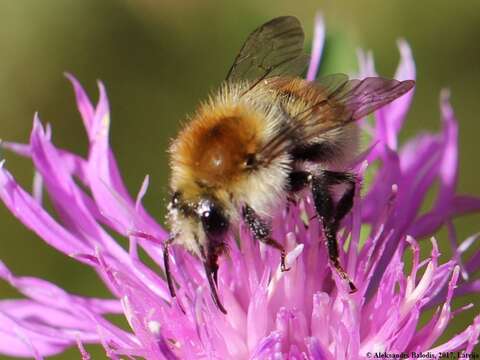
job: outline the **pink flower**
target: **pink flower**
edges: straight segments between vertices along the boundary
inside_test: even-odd
[[[397,140],[412,98],[413,91],[378,111],[373,122],[363,121],[360,126],[371,136],[371,147],[359,156],[355,169],[359,176],[372,178],[372,184],[356,194],[354,209],[346,219],[339,237],[343,244],[341,258],[359,290],[350,295],[343,282],[331,271],[318,222],[314,219],[305,226],[301,214],[314,215],[310,197],[276,218],[273,226],[275,238],[282,240],[290,251],[286,260],[293,270],[283,273],[279,270],[278,253],[252,241],[246,230],[241,232],[241,250],[232,240],[230,255],[221,259],[219,277],[220,293],[229,315],[222,314],[212,302],[200,261],[175,247],[171,272],[178,284],[178,300],[172,300],[163,276],[146,266],[137,255],[140,247],[162,268],[162,243],[168,234],[141,205],[148,186],[148,175],[134,200],[126,191],[113,152],[108,143],[110,116],[105,87],[99,82],[100,97],[97,106],[93,105],[76,79],[67,75],[73,86],[89,140],[89,153],[86,159],[55,146],[51,140],[51,128],[43,126],[36,114],[29,144],[3,143],[4,147],[31,159],[41,180],[32,195],[22,189],[4,166],[0,170],[0,197],[13,214],[52,247],[94,269],[111,292],[113,299],[99,299],[70,294],[51,283],[34,277],[16,277],[0,262],[0,276],[25,295],[24,299],[0,301],[0,354],[41,359],[78,344],[82,359],[90,358],[82,344],[101,343],[111,359],[140,357],[151,359],[362,359],[376,353],[471,351],[480,336],[480,315],[466,329],[443,344],[434,345],[457,312],[469,310],[471,305],[451,310],[454,296],[480,292],[479,281],[468,277],[480,268],[480,251],[467,260],[461,255],[478,239],[477,234],[457,244],[452,219],[460,214],[480,211],[480,199],[456,193],[458,162],[458,128],[446,90],[441,97],[442,129],[439,134],[422,134],[400,147]],[[442,261],[436,240],[431,238],[431,255],[421,261],[418,244],[443,226],[448,226],[454,257]],[[415,66],[407,43],[399,42],[401,60],[395,78],[402,80],[415,78]],[[309,79],[314,79],[321,56],[324,29],[322,20],[318,17]],[[421,216],[420,207],[427,192],[437,181],[440,185],[434,207]],[[360,58],[360,77],[375,74],[371,56],[362,54]],[[124,314],[130,325],[130,331],[123,330],[106,319],[106,314]],[[56,211],[56,219],[42,207],[41,189],[46,189]],[[108,228],[130,240],[129,250],[125,251],[104,228]],[[431,308],[437,309],[428,323],[417,331],[420,314]],[[413,252],[411,271],[405,275],[404,252]]]

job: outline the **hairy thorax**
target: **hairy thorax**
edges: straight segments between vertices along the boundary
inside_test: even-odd
[[[172,185],[182,188],[186,197],[194,196],[203,191],[213,191],[232,188],[248,174],[249,161],[254,156],[261,144],[265,125],[260,114],[238,104],[225,104],[227,105],[213,107],[207,106],[202,107],[181,133],[171,148],[173,173],[172,172]]]
[[[252,92],[245,96],[239,96],[249,84],[239,84],[239,86],[222,88],[218,94],[207,103],[203,104],[181,132],[170,148],[172,169],[171,186],[173,191],[180,191],[185,200],[194,203],[204,197],[215,197],[225,206],[229,216],[233,218],[238,217],[238,208],[247,203],[261,213],[267,213],[277,200],[281,201],[285,188],[287,174],[286,167],[288,156],[279,156],[267,164],[260,163],[257,157],[266,143],[272,138],[281,122],[282,115],[272,104],[271,94],[264,91],[260,93]]]

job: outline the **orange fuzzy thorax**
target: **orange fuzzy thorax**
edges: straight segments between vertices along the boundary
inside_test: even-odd
[[[245,164],[249,154],[256,154],[262,142],[261,136],[264,132],[265,123],[260,114],[240,104],[218,104],[214,106],[210,105],[203,105],[195,116],[180,133],[171,148],[172,160],[172,183],[179,187],[187,198],[194,198],[205,189],[216,190],[232,186],[246,175],[246,168]]]

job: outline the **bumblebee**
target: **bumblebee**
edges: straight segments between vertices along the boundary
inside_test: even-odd
[[[181,245],[200,259],[203,263],[213,300],[222,313],[226,313],[217,291],[218,258],[227,250],[227,233],[238,230],[238,225],[243,222],[251,232],[253,238],[279,250],[281,271],[287,271],[286,251],[282,243],[272,237],[269,219],[291,196],[308,189],[311,193],[317,214],[323,228],[325,241],[332,266],[354,293],[356,287],[340,264],[337,240],[337,233],[341,221],[352,208],[356,183],[355,175],[344,169],[356,154],[358,135],[356,121],[403,95],[414,87],[414,80],[400,81],[378,77],[353,80],[342,74],[331,75],[311,82],[300,78],[307,66],[309,57],[303,52],[304,32],[297,18],[290,16],[276,18],[262,25],[251,33],[235,59],[223,84],[191,117],[170,147],[171,181],[172,198],[168,206],[167,218],[172,235],[164,244],[165,271],[171,295],[175,298],[175,287],[170,273],[169,248],[172,244]],[[336,199],[333,193],[333,186],[343,184],[342,194]]]

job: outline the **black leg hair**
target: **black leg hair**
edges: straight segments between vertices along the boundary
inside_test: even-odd
[[[316,210],[322,220],[324,228],[329,256],[330,260],[341,278],[348,282],[351,294],[357,290],[357,289],[346,272],[340,264],[337,237],[337,233],[341,220],[353,206],[353,197],[355,186],[353,175],[346,173],[337,172],[322,170],[318,176],[314,176],[312,180],[312,193]],[[334,208],[330,188],[332,185],[345,183],[349,186],[347,190]]]
[[[324,171],[326,177],[331,178],[334,184],[346,184],[347,188],[338,202],[335,209],[335,214],[334,219],[338,226],[340,221],[349,213],[353,206],[353,201],[355,192],[356,184],[355,177],[353,174],[340,172]]]
[[[310,183],[316,211],[322,222],[326,239],[326,243],[330,260],[340,277],[349,283],[351,293],[355,292],[357,289],[340,263],[337,238],[337,232],[341,221],[352,208],[355,189],[355,180],[354,175],[347,173],[322,170],[316,175],[303,171],[294,172],[290,175],[291,183],[291,189],[298,191]],[[346,184],[347,188],[343,195],[335,206],[331,193],[331,186],[338,184]]]
[[[293,193],[297,192],[302,190],[310,184],[312,179],[312,175],[310,172],[304,171],[294,171],[289,174],[288,183],[288,190]]]
[[[283,245],[278,242],[271,237],[271,229],[258,215],[248,204],[243,207],[243,217],[245,222],[249,228],[253,235],[255,239],[268,245],[280,251],[281,257],[281,265],[280,267],[282,272],[290,270],[286,265],[286,251]]]

